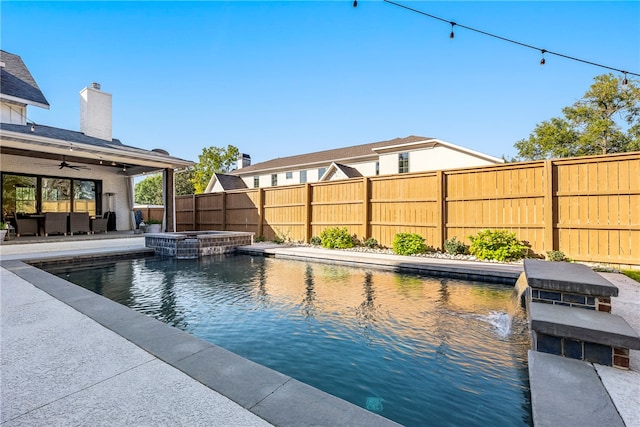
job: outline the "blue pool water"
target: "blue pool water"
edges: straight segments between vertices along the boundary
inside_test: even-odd
[[[62,267],[53,272],[66,279],[229,350],[408,426],[527,426],[532,424],[526,358],[529,345],[525,316],[520,307],[511,300],[513,289],[507,286],[387,272],[369,269],[240,255],[229,255],[197,260],[154,258],[116,261],[88,267]]]

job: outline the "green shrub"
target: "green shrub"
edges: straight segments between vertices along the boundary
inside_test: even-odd
[[[254,241],[255,243],[264,242],[266,240],[264,236],[265,235],[262,235],[254,237]]]
[[[475,236],[469,236],[471,243],[469,250],[471,254],[482,260],[491,260],[504,261],[520,259],[524,257],[529,248],[521,242],[514,233],[506,230],[482,230]]]
[[[397,233],[394,238],[393,241],[392,249],[395,254],[404,255],[409,255],[418,254],[426,252],[427,248],[423,237],[415,233]]]
[[[322,231],[320,235],[321,245],[326,248],[332,248],[341,249],[350,248],[354,246],[354,242],[353,238],[349,233],[346,227],[331,227],[333,228],[328,228]]]
[[[558,262],[562,261],[566,261],[568,260],[563,252],[558,250],[552,250],[546,252],[547,256],[546,257],[548,261]]]
[[[375,248],[379,247],[378,241],[374,238],[372,237],[367,239],[363,242],[363,246],[365,246],[369,248]]]
[[[314,237],[311,237],[309,243],[312,245],[319,246],[323,243],[322,242],[321,238],[317,236],[312,236]]]
[[[451,255],[465,254],[469,248],[463,242],[456,240],[458,239],[454,236],[451,240],[446,240],[444,244],[444,248],[445,252]]]

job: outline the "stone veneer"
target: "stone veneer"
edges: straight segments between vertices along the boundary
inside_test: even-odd
[[[194,259],[202,257],[227,253],[234,252],[238,246],[244,246],[253,244],[253,237],[254,233],[242,232],[233,232],[211,231],[209,232],[155,233],[149,233],[145,234],[145,246],[154,249],[156,254],[162,256],[175,257],[178,259]]]

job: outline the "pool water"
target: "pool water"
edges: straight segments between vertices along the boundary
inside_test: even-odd
[[[532,426],[526,356],[529,345],[525,315],[512,300],[513,289],[508,286],[388,272],[379,270],[242,255],[228,255],[188,260],[153,258],[115,261],[92,267],[67,266],[51,271],[68,280],[215,344],[407,426]]]

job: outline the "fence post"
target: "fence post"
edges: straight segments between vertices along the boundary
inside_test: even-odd
[[[436,189],[437,209],[435,214],[436,230],[435,234],[436,240],[434,243],[435,248],[444,250],[444,241],[446,240],[445,209],[446,209],[445,204],[445,175],[442,170],[437,170],[436,175],[437,182]]]
[[[257,202],[258,216],[258,221],[257,236],[264,236],[263,230],[264,216],[264,188],[258,188],[258,198]]]
[[[311,212],[312,214],[311,205],[311,186],[309,183],[305,183],[305,197],[304,220],[304,239],[305,243],[309,243],[311,238]]]
[[[371,207],[370,204],[370,193],[369,178],[365,176],[362,181],[363,187],[362,195],[363,199],[363,234],[362,239],[363,241],[367,240],[370,236],[370,226],[369,222],[370,212]]]
[[[551,160],[545,160],[544,165],[544,174],[545,178],[544,185],[544,215],[543,219],[544,223],[544,245],[543,245],[545,252],[548,251],[555,250],[554,233],[554,211],[555,209],[553,195],[553,184],[554,180],[553,171],[553,165]]]
[[[226,213],[227,215],[226,208],[226,201],[227,195],[226,191],[221,193],[222,194],[221,209],[221,229],[225,231],[226,231]]]
[[[197,199],[195,194],[193,194],[192,197],[192,230],[198,230],[197,227]]]

